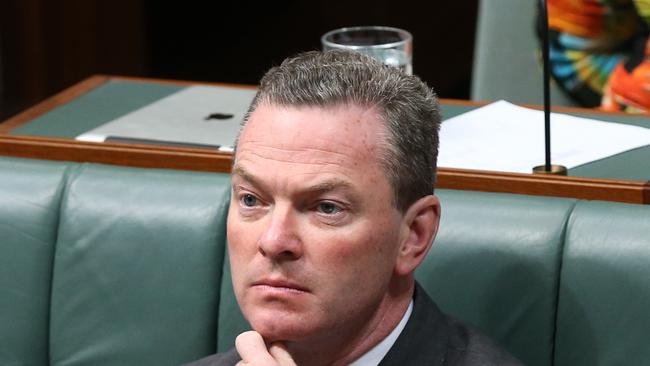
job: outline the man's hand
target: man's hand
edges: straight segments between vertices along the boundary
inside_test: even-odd
[[[239,335],[236,339],[236,349],[242,359],[236,366],[297,366],[282,343],[272,343],[268,349],[262,337],[258,332],[252,331],[248,331]]]

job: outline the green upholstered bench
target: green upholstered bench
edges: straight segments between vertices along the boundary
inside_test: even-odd
[[[0,365],[177,365],[232,346],[235,334],[246,327],[232,294],[226,251],[225,226],[229,192],[229,175],[69,163],[0,157]],[[445,311],[484,330],[529,365],[638,365],[650,363],[650,349],[645,338],[650,322],[650,206],[581,201],[556,198],[462,191],[438,190],[443,206],[443,218],[436,244],[416,275],[421,283]]]

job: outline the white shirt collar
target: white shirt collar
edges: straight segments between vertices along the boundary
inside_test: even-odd
[[[401,320],[391,333],[379,343],[359,358],[350,364],[348,366],[377,366],[389,351],[405,327],[412,312],[413,306],[413,301],[411,300],[407,309]]]

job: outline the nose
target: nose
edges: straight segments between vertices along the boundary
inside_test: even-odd
[[[301,257],[303,249],[298,233],[298,221],[295,213],[292,208],[287,206],[275,205],[270,215],[268,225],[259,240],[258,245],[259,252],[264,256],[275,261],[286,261],[295,260]]]

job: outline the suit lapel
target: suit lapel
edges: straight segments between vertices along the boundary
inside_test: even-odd
[[[404,329],[394,344],[379,365],[380,366],[425,365],[444,365],[446,361],[446,355],[449,341],[448,328],[446,318],[421,287],[416,283],[413,311]]]

